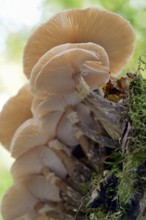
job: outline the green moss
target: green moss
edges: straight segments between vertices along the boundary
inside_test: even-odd
[[[130,123],[131,127],[130,133],[127,139],[125,150],[124,152],[120,149],[113,151],[111,155],[112,159],[111,161],[106,163],[110,166],[111,173],[118,178],[118,182],[117,191],[115,199],[119,200],[119,206],[118,211],[112,212],[106,209],[103,205],[96,209],[88,210],[89,216],[88,214],[90,220],[100,219],[129,220],[128,213],[129,205],[129,201],[134,198],[137,203],[135,201],[135,213],[138,206],[138,201],[140,192],[142,195],[142,189],[143,185],[146,185],[146,172],[143,171],[146,164],[146,79],[143,79],[139,73],[141,69],[140,64],[137,71],[138,72],[134,76],[130,84],[127,98],[126,103],[128,109],[125,120]],[[99,188],[100,182],[102,178],[102,174],[98,175],[100,176],[94,175],[92,179],[91,184]],[[146,219],[142,217],[141,217],[140,219]],[[110,186],[108,190],[111,190]]]

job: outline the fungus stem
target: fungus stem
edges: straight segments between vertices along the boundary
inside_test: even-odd
[[[55,177],[55,173],[48,171],[50,170],[46,167],[44,167],[42,171],[42,172],[44,175],[45,176],[46,176],[47,181],[54,185],[58,188],[63,192],[72,200],[75,202],[80,201],[81,197],[81,195],[75,191],[70,187],[65,184],[61,179],[56,176]]]
[[[82,100],[87,97],[90,91],[89,87],[85,81],[84,80],[82,76],[80,78],[75,76],[73,78],[74,82],[75,80],[76,88],[76,92],[80,99]]]

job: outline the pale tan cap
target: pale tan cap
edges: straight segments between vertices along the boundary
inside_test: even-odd
[[[51,95],[54,90],[54,93],[59,89],[62,82],[65,82],[65,86],[61,88],[61,94],[64,90],[65,93],[70,91],[70,84],[75,84],[72,78],[78,70],[78,74],[83,76],[88,85],[92,88],[96,88],[101,85],[107,82],[109,78],[109,61],[108,56],[105,50],[100,46],[96,44],[92,43],[76,43],[74,44],[68,43],[61,45],[57,46],[51,49],[42,56],[39,60],[34,67],[32,71],[30,80],[31,88],[32,93],[37,97],[42,98],[48,96],[48,89]],[[40,88],[43,86],[43,90]],[[47,93],[44,93],[46,89]],[[70,76],[70,71],[72,73]],[[53,85],[53,91],[52,89],[51,89]]]
[[[56,128],[62,114],[63,113],[57,112],[53,112],[48,115],[40,121],[39,120],[35,118],[29,119],[22,124],[16,131],[13,137],[10,148],[11,154],[14,158],[17,158],[24,154],[26,152],[30,150],[34,147],[35,147],[46,144],[49,140],[54,138],[56,134]]]
[[[110,63],[111,74],[116,75],[120,72],[127,62],[128,58],[132,55],[134,47],[135,37],[134,31],[129,22],[119,15],[102,9],[96,8],[88,8],[86,9],[73,9],[64,11],[59,13],[53,17],[47,22],[40,26],[32,35],[29,39],[25,48],[24,53],[24,73],[29,77],[34,66],[38,61],[47,51],[56,46],[67,43],[79,43],[92,42],[101,46],[105,49],[109,57]]]
[[[49,167],[50,170],[56,174],[59,178],[64,179],[67,174],[67,172],[60,160],[57,156],[53,151],[54,150],[49,149],[49,147],[43,146],[38,146],[40,147],[35,147],[25,153],[16,160],[13,164],[11,168],[11,174],[15,182],[22,178],[26,177],[30,175],[37,174],[41,174],[42,171],[44,167]]]
[[[32,117],[31,106],[33,97],[30,92],[29,89],[28,84],[20,89],[17,95],[9,99],[5,105],[0,113],[0,142],[8,149],[10,148],[10,144],[13,136],[18,127],[25,121],[30,118]]]
[[[75,48],[71,49],[64,51],[58,55],[54,56],[51,60],[46,63],[41,70],[36,78],[35,83],[35,88],[39,91],[45,94],[51,95],[66,94],[74,92],[76,88],[76,83],[73,78],[77,78],[80,80],[80,77],[83,77],[88,86],[92,89],[94,89],[108,82],[109,78],[109,66],[106,66],[99,62],[99,54],[93,51],[87,50],[88,49]],[[105,57],[107,57],[106,52],[105,53]]]

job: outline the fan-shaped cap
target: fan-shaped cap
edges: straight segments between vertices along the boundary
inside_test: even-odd
[[[135,37],[133,30],[130,24],[125,19],[118,15],[114,13],[110,12],[106,10],[95,8],[88,8],[86,9],[75,9],[67,10],[57,14],[53,17],[47,22],[39,27],[32,35],[29,39],[25,48],[24,53],[24,73],[29,77],[34,66],[38,61],[47,51],[56,46],[67,43],[71,43],[92,42],[101,46],[105,49],[109,57],[111,74],[116,75],[120,72],[124,65],[126,64],[129,57],[133,53]]]
[[[68,118],[67,119],[65,113],[64,115],[61,119],[58,125],[57,130],[57,139],[63,143],[68,147],[71,147],[72,148],[79,144],[79,143],[76,138],[75,138],[73,125],[71,124]]]
[[[29,88],[27,84],[26,86],[22,87],[16,96],[13,97],[8,100],[8,101],[4,106],[0,114],[0,142],[8,149],[9,149],[12,138],[17,128],[26,120],[32,117],[31,106],[33,97],[32,96],[29,91]]]
[[[56,127],[60,118],[62,114],[63,113],[57,112],[53,112],[48,115],[40,121],[39,120],[34,118],[30,119],[25,122],[18,128],[13,137],[10,149],[11,153],[13,157],[17,158],[34,147],[41,146],[39,145],[44,145],[50,139],[56,136]]]
[[[26,183],[25,184],[27,188],[28,191],[31,192],[32,195],[37,198],[41,201],[46,201],[46,200],[50,201],[57,202],[61,201],[59,189],[55,186],[48,182],[44,176],[38,175],[34,175],[25,179]]]
[[[47,200],[56,202],[60,201],[59,189],[53,185],[49,183],[48,182],[45,178],[45,177],[38,175],[34,175],[29,177],[28,177],[21,180],[17,182],[8,190],[4,196],[1,206],[1,213],[5,220],[10,220],[18,218],[26,214],[32,210],[33,210],[34,206],[40,201],[45,201]]]
[[[27,189],[24,182],[21,181],[16,183],[7,191],[2,200],[1,207],[1,213],[4,219],[6,220],[10,220],[15,219],[22,216],[26,213],[30,211],[38,201]]]
[[[109,68],[108,63],[106,67],[99,59],[99,54],[93,51],[79,48],[71,48],[71,49],[64,51],[58,55],[54,56],[51,60],[46,63],[41,70],[36,78],[35,83],[35,88],[39,91],[47,95],[52,94],[50,95],[56,94],[54,95],[61,94],[65,94],[74,92],[76,88],[76,84],[73,78],[76,77],[78,80],[82,75],[88,86],[92,89],[94,89],[106,83],[109,79]],[[106,52],[105,53],[105,60],[107,57],[107,61],[108,59]]]
[[[38,147],[33,148],[29,151],[28,151],[16,160],[13,164],[11,168],[11,173],[14,180],[16,181],[29,175],[38,174],[40,174],[41,173],[43,168],[45,167],[49,167],[49,170],[55,173],[59,178],[63,179],[66,175],[67,174],[66,170],[63,165],[59,159],[53,151],[47,147],[43,146],[40,146]]]
[[[79,144],[79,143],[75,135],[75,128],[72,123],[69,119],[70,118],[67,112],[66,114],[64,114],[59,123],[57,129],[57,138],[67,146],[73,148],[77,145]],[[78,117],[72,120],[76,120],[77,123],[78,119],[81,123],[90,128],[92,128],[96,129],[95,123],[91,116],[91,112],[89,108],[84,104],[83,103],[79,103],[78,105],[74,107],[75,112],[73,112],[70,114],[75,113],[77,116]],[[75,123],[75,122],[76,121],[72,122]]]
[[[29,119],[20,126],[15,133],[13,137],[10,149],[11,153],[13,157],[17,158],[27,151],[36,146],[40,146],[41,144],[45,144],[45,141],[46,143],[48,137],[48,133],[41,127],[39,121],[35,119]]]
[[[43,100],[37,99],[37,98],[33,100],[32,107],[32,111],[35,116],[39,118],[40,118],[46,115],[51,112],[58,111],[64,112],[66,107],[66,106],[70,105],[75,106],[79,104],[80,103],[80,99],[79,98],[75,93],[73,93],[63,96],[64,95],[53,96],[49,96],[45,99]]]
[[[82,49],[90,52],[96,56],[96,61],[94,64],[94,70],[93,67],[93,63],[91,66],[91,63],[86,63],[85,67],[84,65],[82,71],[86,76],[89,72],[90,74],[86,77],[88,77],[87,81],[89,81],[91,86],[99,84],[102,77],[100,76],[99,80],[97,77],[97,69],[99,69],[99,67],[104,70],[106,67],[109,68],[109,60],[105,50],[100,46],[93,43],[78,43],[72,44],[68,43],[66,44],[57,46],[53,48],[44,54],[36,64],[33,69],[31,75],[30,84],[31,82],[31,90],[34,95],[41,98],[45,98],[43,97],[47,95],[44,93],[43,95],[42,91],[40,91],[37,89],[35,84],[37,76],[40,72],[43,67],[46,64],[54,58],[59,58],[60,60],[60,55],[63,53],[70,55],[70,62],[72,62],[70,51],[72,49]],[[74,63],[74,69],[77,68]],[[65,63],[66,60],[65,59],[63,63]],[[62,67],[63,66],[60,66],[60,70]],[[54,68],[55,68],[56,71],[56,65]],[[103,70],[103,75],[104,73],[104,71]]]

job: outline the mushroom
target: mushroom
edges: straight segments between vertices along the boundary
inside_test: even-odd
[[[7,191],[2,200],[1,205],[1,213],[4,219],[6,220],[10,220],[15,219],[22,216],[26,213],[30,211],[38,201],[38,199],[34,197],[31,193],[27,191],[26,187],[24,182],[21,181],[16,183]]]
[[[28,213],[35,209],[37,210],[37,204],[42,201],[61,202],[61,199],[59,193],[59,189],[47,181],[43,176],[38,175],[34,175],[29,177],[28,177],[21,180],[15,183],[6,193],[3,198],[1,206],[1,213],[5,220],[9,220],[18,218],[19,217],[23,216]],[[47,207],[48,211],[50,208],[48,205]]]
[[[86,124],[86,126],[91,127],[95,127],[92,119],[90,115],[90,110],[83,104],[78,104],[78,100],[71,94],[72,95],[60,96],[51,96],[47,99],[41,102],[40,102],[38,106],[35,105],[35,109],[33,111],[35,115],[41,119],[42,116],[49,114],[49,113],[57,110],[66,112],[66,108],[67,110],[68,106],[73,106],[75,103],[76,108],[78,109],[76,114],[75,112],[73,117],[77,117],[78,122],[79,121],[81,117],[81,122]],[[79,143],[79,141],[81,144],[85,142],[81,142],[80,141],[80,136],[77,134],[81,134],[83,136],[81,131],[79,129],[74,129],[74,126],[66,116],[66,113],[61,117],[61,118],[57,126],[56,131],[56,136],[58,140],[59,140],[67,146],[72,148],[73,149]],[[76,130],[77,136],[78,137],[75,136],[74,131]],[[78,113],[79,113],[79,117],[78,118],[77,114]],[[86,143],[86,148],[87,146],[87,141]],[[76,119],[72,119],[75,120],[76,120]]]
[[[24,154],[15,161],[11,169],[11,172],[14,179],[14,181],[18,181],[20,179],[36,174],[41,174],[45,176],[46,180],[57,187],[69,196],[77,202],[79,195],[75,192],[63,182],[65,179],[67,175],[67,171],[59,159],[52,150],[46,147],[41,146],[33,149]]]
[[[57,128],[56,133],[57,139],[73,150],[79,143],[74,134],[74,128],[72,124],[71,124],[69,120],[66,116],[66,114],[64,114],[64,115],[60,121]]]
[[[54,152],[50,149],[45,146],[38,146],[40,147],[35,147],[25,153],[16,160],[13,164],[11,168],[11,173],[14,180],[14,181],[18,181],[20,179],[25,177],[29,175],[38,174],[42,173],[43,169],[46,167],[47,167],[59,177],[59,178],[64,179],[67,174],[67,172],[63,165]]]
[[[123,18],[121,16],[103,9],[95,8],[89,8],[85,9],[75,9],[67,10],[57,14],[53,17],[47,22],[40,26],[32,35],[29,39],[26,45],[24,52],[24,72],[29,79],[32,70],[35,65],[44,54],[52,48],[59,45],[69,43],[81,43],[92,42],[99,45],[105,49],[108,55],[110,63],[110,69],[112,77],[119,74],[133,52],[135,39],[135,35],[133,30],[130,24]]]
[[[65,199],[69,202],[70,202],[72,197],[68,200],[67,195],[63,198],[63,195],[61,195],[61,189],[55,186],[52,181],[53,181],[54,177],[51,181],[49,181],[44,177],[40,175],[32,175],[26,178],[23,178],[15,183],[6,193],[2,201],[1,210],[3,218],[7,220],[15,219],[21,217],[26,217],[27,220],[28,218],[33,219],[35,215],[37,218],[37,213],[40,214],[44,215],[49,212],[52,211],[57,214],[59,212],[58,211],[63,215],[62,211],[68,208],[62,208],[64,207],[62,203]],[[67,186],[63,189],[66,193],[68,189],[69,191],[69,195],[71,196],[76,196],[75,198],[76,203],[80,201],[81,197],[75,192],[70,188]],[[75,203],[75,202],[67,205],[70,205],[70,210],[74,209]]]
[[[29,86],[27,85],[26,85],[20,89],[17,95],[9,99],[7,103],[4,106],[0,114],[0,141],[9,151],[11,141],[14,134],[18,127],[26,120],[32,117],[31,106],[32,100],[33,98],[29,90]]]
[[[33,175],[31,176],[23,179],[15,183],[7,192],[4,197],[2,201],[1,212],[2,210],[2,215],[5,216],[4,219],[14,219],[23,215],[32,210],[36,204],[40,201],[44,200],[45,201],[49,201],[60,202],[61,200],[60,196],[59,195],[59,189],[48,182],[43,176],[37,175]]]
[[[91,117],[90,112],[90,110],[83,104],[78,104],[78,100],[74,94],[69,94],[71,95],[61,96],[51,96],[47,99],[41,102],[41,100],[36,101],[35,105],[35,109],[33,109],[34,114],[41,119],[42,115],[47,115],[47,111],[49,115],[49,113],[57,110],[58,109],[60,111],[65,112],[63,116],[61,118],[56,128],[56,138],[67,146],[71,148],[71,151],[80,143],[85,153],[90,159],[91,162],[92,160],[93,158],[90,156],[93,155],[93,151],[91,154],[91,146],[89,145],[87,140],[85,136],[81,130],[77,125],[75,126],[74,122],[70,121],[71,120],[75,121],[74,120],[78,123],[80,120],[80,116],[81,118],[81,122],[85,124],[86,124],[87,127],[95,127],[94,122]],[[74,112],[74,108],[72,111],[69,115],[70,115],[68,119],[66,116],[66,109],[70,106],[72,106],[75,105],[78,112]],[[94,164],[94,168],[97,165],[95,160],[93,160],[95,165]],[[79,112],[79,118],[77,114],[77,113]]]
[[[46,115],[50,113],[51,112],[59,111],[61,112],[65,112],[65,108],[70,105],[74,106],[79,104],[80,103],[80,99],[78,97],[75,93],[70,93],[72,94],[67,94],[63,96],[64,95],[53,96],[49,96],[46,98],[42,100],[42,99],[35,98],[32,103],[32,109],[33,115],[37,118],[41,118]]]
[[[86,49],[86,44],[83,48],[78,47],[76,48],[69,47],[68,50],[63,51],[50,59],[41,69],[37,76],[35,80],[35,84],[34,86],[37,91],[45,96],[52,95],[56,95],[60,94],[64,95],[68,93],[73,93],[76,88],[76,84],[79,84],[80,80],[80,77],[83,77],[88,86],[92,89],[94,89],[103,85],[109,80],[109,66],[108,57],[104,49],[95,44],[94,45],[95,51]],[[102,49],[102,54],[103,62],[100,57],[98,51]]]
[[[26,121],[18,128],[13,137],[11,144],[10,150],[13,157],[17,158],[19,157],[29,150],[36,146],[44,145],[44,144],[48,142],[49,138],[51,139],[52,138],[53,139],[56,134],[55,135],[56,129],[56,127],[60,118],[62,114],[63,113],[57,112],[53,113],[50,113],[49,116],[43,118],[41,121],[35,118],[32,118]]]
[[[40,120],[35,118],[30,119],[25,122],[19,127],[14,135],[11,145],[11,148],[10,148],[12,156],[16,158],[17,159],[21,158],[21,156],[27,152],[29,153],[30,150],[33,150],[35,153],[35,148],[42,145],[47,145],[50,147],[52,140],[53,142],[56,138],[56,132],[57,126],[62,115],[62,112],[51,112]],[[70,154],[66,147],[60,143],[58,148],[58,144],[51,148],[55,153],[66,168],[68,174],[73,178],[72,173],[76,168],[76,164],[75,166],[74,162],[70,156]]]
[[[104,81],[104,79],[102,80],[103,77],[106,77],[104,72],[106,72],[106,67],[108,70],[109,64],[109,62],[108,57],[104,49],[98,45],[97,45],[93,43],[87,43],[69,44],[70,43],[54,47],[41,57],[39,61],[37,62],[32,71],[31,76],[30,82],[31,86],[31,90],[32,92],[35,96],[43,98],[45,95],[46,94],[41,91],[40,91],[36,88],[35,83],[37,77],[43,67],[54,58],[55,59],[61,59],[60,57],[62,53],[68,54],[69,57],[70,55],[70,50],[79,50],[77,51],[84,50],[88,51],[91,53],[96,55],[96,62],[94,62],[94,66],[93,68],[93,63],[86,62],[85,61],[86,65],[83,65],[83,69],[84,75],[86,75],[85,79],[86,78],[90,85],[95,86],[99,85],[100,82]],[[99,70],[99,66],[103,74],[103,76],[101,77],[101,79],[97,79],[97,67]],[[70,66],[74,65],[70,62],[72,62],[71,56],[69,61],[71,64]],[[76,64],[75,67],[73,68],[76,68]],[[62,61],[65,62],[65,61],[66,60]],[[90,73],[89,75],[87,74]],[[91,65],[91,69],[90,67]]]

